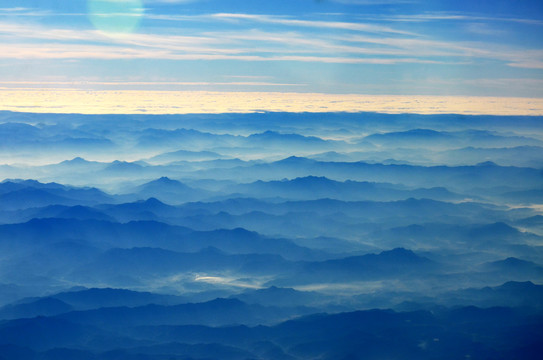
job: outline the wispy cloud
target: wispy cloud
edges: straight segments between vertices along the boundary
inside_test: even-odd
[[[87,16],[83,13],[75,14],[77,13],[64,13],[54,12],[50,10],[46,9],[25,7],[4,7],[0,9],[0,16],[4,17],[15,18],[21,18],[30,17],[30,18],[58,16]]]
[[[469,33],[480,35],[497,36],[502,36],[507,33],[504,29],[496,26],[492,26],[486,23],[478,22],[470,22],[463,27]]]
[[[520,23],[543,26],[543,21],[538,19],[522,18],[518,18],[498,16],[493,17],[461,13],[431,12],[414,14],[385,15],[378,17],[370,17],[360,16],[361,19],[366,19],[395,22],[419,22],[442,21],[477,21],[500,22],[505,22]]]
[[[186,36],[151,34],[124,34],[113,38],[104,36],[101,32],[94,30],[79,30],[47,28],[39,26],[23,26],[18,24],[0,23],[0,35],[12,39],[38,40],[38,43],[31,42],[7,43],[0,45],[1,52],[0,58],[89,59],[124,59],[135,58],[186,60],[222,60],[231,59],[247,61],[297,61],[331,63],[350,63],[391,64],[405,62],[430,62],[427,60],[414,58],[365,58],[334,55],[338,53],[369,56],[376,55],[406,55],[405,53],[376,50],[336,44],[322,39],[308,39],[297,33],[269,33],[258,31],[247,32],[209,33],[198,36]],[[269,47],[267,43],[281,43],[281,48]],[[255,43],[264,43],[255,47]]]
[[[232,24],[240,24],[243,22],[278,25],[296,28],[302,28],[347,30],[352,31],[375,33],[392,33],[397,34],[412,35],[413,33],[400,29],[396,29],[392,27],[367,23],[334,21],[312,20],[297,19],[289,16],[283,16],[260,14],[236,13],[217,13],[193,15],[167,14],[151,14],[144,15],[149,19],[156,20],[179,22],[223,21]]]
[[[262,30],[239,30],[208,32],[193,35],[135,34],[106,35],[96,30],[80,30],[0,22],[0,37],[6,39],[1,46],[0,58],[31,59],[136,59],[278,61],[313,62],[347,64],[378,64],[389,65],[405,63],[438,64],[463,64],[466,60],[481,58],[502,61],[511,67],[539,69],[543,67],[543,51],[515,49],[505,46],[497,47],[490,44],[432,40],[417,36],[388,36],[350,33],[339,35],[325,33],[308,37],[306,33],[298,31]],[[265,16],[230,14],[215,14],[217,18],[254,19],[292,24],[294,20]],[[338,22],[331,22],[332,26],[336,26]]]
[[[307,27],[323,29],[339,29],[365,32],[382,33],[413,34],[409,32],[385,26],[370,24],[346,22],[311,20],[303,20],[267,15],[244,14],[238,13],[219,13],[210,15],[214,18],[236,20],[247,20],[261,23],[274,24],[296,27]]]
[[[24,7],[7,7],[9,8],[3,7],[5,8],[0,8],[0,12],[6,12],[10,13],[21,12],[25,12],[31,10],[30,8]]]
[[[378,44],[405,50],[409,54],[421,56],[438,56],[455,57],[469,59],[488,59],[502,61],[509,66],[539,69],[543,60],[543,50],[526,50],[508,46],[477,42],[466,42],[446,41],[430,40],[418,38],[383,38],[363,36],[358,35],[341,38],[346,41]]]
[[[80,64],[101,67],[94,60],[105,60],[104,64],[121,64],[116,60],[133,60],[144,59],[156,65],[158,61],[168,61],[162,69],[155,67],[158,78],[167,78],[165,69],[183,68],[172,82],[112,82],[96,80],[91,86],[161,87],[176,86],[243,87],[256,87],[310,89],[312,80],[317,89],[335,82],[342,91],[349,92],[358,88],[373,89],[382,93],[402,84],[418,77],[447,79],[452,76],[442,72],[447,64],[449,73],[463,73],[472,79],[474,69],[489,63],[507,73],[499,75],[514,77],[513,73],[527,74],[524,69],[530,69],[531,75],[543,67],[543,52],[532,38],[514,42],[513,30],[538,29],[543,22],[537,19],[456,12],[425,12],[418,14],[404,14],[394,11],[380,14],[374,11],[343,12],[348,7],[336,6],[329,0],[326,10],[332,10],[330,14],[287,12],[283,15],[237,11],[225,6],[223,12],[215,12],[203,2],[197,6],[198,12],[183,11],[193,7],[177,6],[181,1],[148,0],[142,24],[137,33],[107,34],[92,28],[83,9],[72,8],[76,13],[56,12],[52,9],[17,6],[0,8],[0,64],[24,64],[24,60],[60,60],[71,63],[66,69],[76,78]],[[225,77],[225,60],[229,66],[237,62],[252,63],[251,74],[272,76],[251,77],[242,73],[246,65],[241,65],[239,77]],[[210,74],[187,74],[184,61],[214,61],[219,64],[209,64]],[[280,76],[281,69],[289,67],[303,69],[302,63],[312,64],[306,68],[323,70],[323,77],[313,77],[303,71]],[[406,1],[368,0],[336,0],[345,4],[364,6],[407,3]],[[365,78],[377,78],[368,68],[389,77],[380,84],[358,85]],[[156,80],[155,77],[138,74],[130,79]],[[331,70],[349,68],[356,71],[351,78],[346,71]],[[3,69],[4,79],[14,79]],[[430,31],[439,25],[442,31]],[[354,65],[341,68],[341,63]],[[492,42],[482,41],[492,36]],[[404,7],[385,7],[397,10]],[[422,79],[417,88],[423,88]],[[47,61],[46,66],[57,62]]]
[[[231,60],[260,62],[265,61],[275,62],[286,61],[320,63],[355,64],[377,64],[388,65],[404,63],[415,63],[436,64],[440,61],[412,58],[363,58],[324,56],[294,55],[279,55],[273,56],[224,54],[216,53],[212,54],[200,53],[173,53],[166,50],[160,51],[153,49],[139,49],[114,46],[85,45],[77,44],[50,44],[46,46],[35,44],[12,44],[10,45],[0,45],[0,58],[10,59],[100,59],[104,60],[125,59],[146,59],[169,60]]]
[[[533,69],[543,69],[543,61],[536,61],[538,60],[530,61],[516,60],[516,61],[509,63],[508,62],[508,66],[520,68]]]

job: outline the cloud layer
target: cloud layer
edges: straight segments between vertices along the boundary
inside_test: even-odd
[[[203,83],[131,83],[133,87],[149,86],[153,87],[162,86],[166,88],[178,87],[197,89],[211,86],[226,89],[230,86],[230,91],[217,92],[203,91],[121,91],[94,91],[66,89],[66,87],[75,87],[79,84],[56,82],[56,87],[38,90],[29,88],[33,86],[45,86],[38,83],[19,83],[21,90],[7,90],[5,86],[17,85],[0,83],[0,110],[54,113],[113,114],[136,114],[140,113],[155,114],[226,113],[248,113],[265,111],[282,112],[367,112],[436,114],[511,115],[543,115],[543,100],[536,98],[413,96],[387,96],[347,95],[283,92],[245,92],[233,91],[237,87],[251,88],[265,86],[271,91],[281,87],[289,86],[294,89],[298,89],[298,84],[278,84],[247,81],[245,82]],[[126,89],[127,83],[108,83],[99,85],[117,86]]]

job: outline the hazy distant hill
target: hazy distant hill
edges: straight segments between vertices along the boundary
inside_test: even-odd
[[[275,180],[283,178],[293,178],[311,176],[321,176],[340,181],[349,180],[379,182],[396,182],[399,178],[403,184],[410,186],[430,187],[443,186],[453,190],[481,186],[495,186],[506,185],[512,182],[519,186],[534,186],[541,183],[539,170],[530,168],[491,166],[459,166],[455,167],[439,166],[387,165],[362,162],[326,162],[297,157],[289,157],[272,163],[260,164],[249,167],[238,167],[230,169],[224,169],[220,172],[215,172],[208,170],[198,172],[198,176],[205,178],[229,179],[239,181]]]
[[[69,187],[54,183],[43,184],[39,182],[31,180],[8,180],[0,183],[0,208],[8,210],[24,209],[34,207],[41,207],[49,205],[85,205],[94,204],[112,201],[112,197],[95,188],[81,188]]]
[[[413,276],[417,277],[423,274],[426,276],[434,276],[440,269],[440,265],[426,258],[419,256],[409,250],[399,248],[388,251],[384,251],[378,254],[371,254],[334,259],[318,262],[309,262],[304,265],[301,271],[291,275],[282,277],[272,283],[282,286],[290,286],[310,283],[314,284],[325,283],[342,283],[344,279],[359,280],[374,280],[390,278],[407,278]]]
[[[540,168],[543,166],[543,147],[539,146],[523,146],[507,147],[503,147],[497,148],[477,148],[472,146],[464,148],[451,150],[437,154],[439,160],[451,164],[477,164],[488,160],[503,166],[518,166]]]
[[[274,181],[265,182],[259,181],[248,184],[241,184],[228,189],[233,193],[242,194],[257,198],[268,198],[274,196],[294,200],[309,200],[323,198],[330,198],[348,201],[363,200],[379,200],[383,201],[404,199],[411,198],[428,198],[448,200],[459,200],[465,197],[452,193],[444,188],[420,189],[411,190],[401,189],[391,184],[350,181],[340,182],[331,180],[324,177],[307,176],[290,180]]]
[[[52,316],[71,311],[73,307],[66,303],[58,299],[52,298],[42,298],[34,301],[19,304],[9,305],[0,308],[0,319],[32,318],[38,316]]]
[[[254,325],[275,322],[279,319],[310,313],[312,309],[299,307],[295,308],[288,308],[268,307],[246,304],[236,299],[218,299],[203,303],[192,303],[168,306],[158,305],[149,305],[131,308],[125,307],[112,307],[93,310],[68,312],[57,317],[75,323],[104,327],[110,327],[114,328],[130,326],[155,325],[180,325],[199,324],[211,326],[217,326],[235,324],[243,324]]]
[[[180,203],[204,199],[213,195],[213,193],[203,190],[192,188],[178,181],[170,179],[166,177],[162,177],[158,179],[141,185],[132,190],[131,193],[135,194],[139,199],[156,198],[167,203]]]
[[[476,144],[483,147],[495,147],[497,146],[508,147],[524,145],[543,145],[541,141],[531,137],[504,135],[496,132],[481,130],[475,130],[471,129],[451,132],[445,131],[439,131],[428,129],[410,129],[410,130],[399,132],[392,132],[373,134],[363,138],[363,142],[367,141],[374,144],[402,147],[429,147],[441,149],[444,148],[460,148],[472,144]]]
[[[513,282],[511,281],[499,286],[493,287],[487,287],[479,289],[474,288],[459,290],[455,292],[447,294],[447,297],[441,300],[447,304],[455,305],[462,304],[473,304],[484,307],[501,306],[506,306],[529,307],[539,309],[543,308],[543,286],[535,284],[531,282]]]
[[[247,290],[239,294],[233,295],[232,296],[246,303],[254,303],[269,306],[311,306],[315,304],[321,304],[333,301],[333,297],[324,295],[317,292],[309,291],[300,291],[290,288],[280,288],[273,286],[268,288],[253,290]]]
[[[204,160],[221,159],[226,157],[215,152],[209,151],[200,151],[180,150],[164,153],[152,157],[145,160],[152,163],[159,163],[163,164],[178,161],[200,161]]]

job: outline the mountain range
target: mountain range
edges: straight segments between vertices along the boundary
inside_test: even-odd
[[[105,115],[0,113],[0,193],[0,360],[103,360],[182,360],[429,359],[539,359],[543,350],[543,227],[541,202],[543,134],[540,117],[347,113],[284,113],[153,115]]]

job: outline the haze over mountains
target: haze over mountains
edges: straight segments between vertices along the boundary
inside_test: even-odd
[[[537,359],[543,349],[543,130],[540,117],[354,114],[334,113],[305,114],[277,113],[155,116],[67,115],[0,112],[0,359],[365,359],[388,358],[415,359]]]

